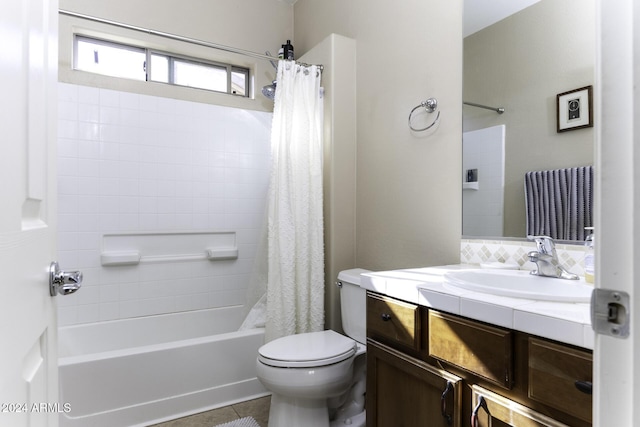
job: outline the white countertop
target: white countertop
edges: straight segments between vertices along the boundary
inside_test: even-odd
[[[586,303],[551,302],[499,296],[445,287],[443,283],[443,277],[446,272],[462,269],[478,268],[478,266],[460,264],[444,266],[376,272],[361,274],[361,287],[366,289],[409,302],[492,324],[592,350],[594,345],[594,333],[591,327],[590,314],[590,305]]]

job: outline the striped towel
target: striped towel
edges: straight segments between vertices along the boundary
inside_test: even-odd
[[[586,235],[584,227],[589,227],[593,225],[593,166],[552,170],[527,172],[524,179],[526,215],[526,229],[527,235],[545,235],[560,240],[584,240]]]

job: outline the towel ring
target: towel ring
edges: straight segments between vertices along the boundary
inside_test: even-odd
[[[417,110],[423,106],[428,113],[433,113],[437,108],[437,100],[434,98],[430,98],[425,101],[421,102],[418,106],[414,107],[411,111],[408,118],[408,125],[412,131],[420,132],[425,131],[431,128],[438,123],[440,115],[440,111],[439,110],[435,119],[432,124],[424,128],[418,129],[414,128],[411,123],[412,116],[416,110]]]

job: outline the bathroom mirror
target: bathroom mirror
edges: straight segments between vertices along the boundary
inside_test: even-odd
[[[594,84],[595,44],[595,0],[523,0],[535,3],[465,37],[464,43],[463,101],[494,107],[504,107],[504,113],[468,105],[463,105],[463,134],[468,135],[479,130],[487,130],[497,139],[490,151],[477,143],[463,143],[463,157],[490,161],[470,166],[463,164],[463,237],[526,238],[524,179],[525,172],[592,165],[594,156],[594,133],[592,127],[557,133],[556,118],[556,98],[559,94]],[[465,14],[472,14],[470,4],[485,11],[491,8],[482,2],[495,6],[498,2],[491,0],[465,0]],[[491,177],[502,170],[502,177]],[[504,142],[499,140],[501,134]]]

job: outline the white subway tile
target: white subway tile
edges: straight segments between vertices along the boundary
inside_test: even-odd
[[[62,83],[58,83],[58,99],[66,101],[70,101],[78,103],[78,86],[73,84]]]
[[[58,301],[58,326],[65,326],[72,325],[78,323],[77,308],[76,306],[62,306],[60,302],[65,299],[61,298]]]
[[[57,135],[59,138],[63,138],[72,139],[78,138],[79,132],[79,126],[77,121],[65,119],[60,119],[62,120],[58,120]]]
[[[76,221],[77,227],[76,226],[77,231],[82,232],[96,232],[100,231],[99,226],[99,215],[93,214],[79,214]]]
[[[100,159],[100,149],[101,145],[99,141],[79,140],[78,143],[78,157],[82,159]]]
[[[81,140],[100,141],[100,126],[98,123],[84,122],[79,122],[77,125],[77,137]]]
[[[58,195],[77,195],[78,193],[79,185],[77,177],[73,176],[65,176],[63,175],[58,177]]]
[[[115,284],[105,285],[104,284],[99,287],[100,291],[100,303],[115,302],[120,301],[120,294],[119,296],[120,289],[119,285]]]
[[[99,196],[89,195],[90,196],[84,195],[78,195],[78,214],[98,214],[100,206],[100,200]]]
[[[119,223],[119,230],[126,232],[127,231],[139,231],[139,218],[138,214],[120,214],[118,219]]]
[[[101,168],[101,161],[96,159],[83,159],[82,161],[76,162],[76,174],[80,177],[99,177]]]
[[[99,320],[104,321],[115,320],[120,318],[119,307],[119,303],[115,302],[110,302],[106,303],[101,303],[99,306]]]
[[[100,106],[119,107],[120,103],[120,92],[118,91],[106,89],[100,89],[99,102]]]
[[[79,104],[78,120],[81,122],[88,122],[96,124],[100,122],[100,108],[98,105],[86,104]]]
[[[82,291],[65,299],[58,316],[62,325],[243,303],[264,214],[268,178],[269,138],[271,114],[73,85],[60,84],[60,102],[59,134],[67,140],[61,141],[58,156],[62,208],[59,214],[60,246],[59,259],[65,260],[65,268],[84,265],[86,286]],[[241,259],[233,261],[147,264],[125,267],[101,267],[100,260],[102,234],[111,232],[228,229],[233,225],[241,246]],[[82,197],[64,198],[65,193]]]
[[[98,88],[86,86],[78,86],[78,102],[82,104],[84,103],[96,105],[99,105],[100,101],[100,91]]]

